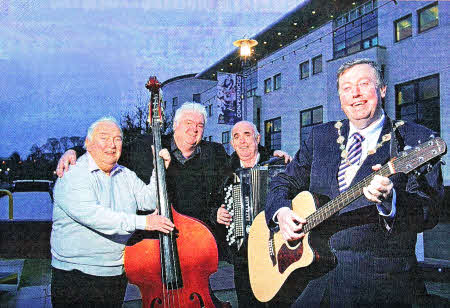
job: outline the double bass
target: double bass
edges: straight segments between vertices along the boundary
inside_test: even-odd
[[[152,130],[155,158],[155,168],[157,183],[157,207],[158,213],[170,219],[175,225],[175,229],[168,234],[157,232],[152,232],[136,243],[125,248],[124,259],[125,271],[129,281],[139,287],[142,297],[143,307],[149,308],[164,307],[208,308],[215,307],[230,307],[228,303],[221,303],[211,292],[209,285],[209,276],[218,270],[218,251],[216,242],[212,233],[202,222],[194,218],[180,214],[169,204],[166,185],[164,162],[157,154],[162,149],[161,142],[161,129],[163,122],[163,113],[161,105],[160,84],[156,78],[152,75],[146,85],[151,94],[149,105],[149,121]]]

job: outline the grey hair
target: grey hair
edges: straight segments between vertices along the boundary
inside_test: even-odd
[[[255,140],[260,134],[255,124],[251,122],[245,120],[241,120],[243,121],[240,121],[234,124],[231,130],[232,134],[234,129],[235,129],[236,125],[241,123],[245,123],[251,126],[254,133]]]
[[[202,115],[204,120],[204,125],[206,125],[207,121],[207,115],[206,108],[202,105],[198,103],[192,102],[186,102],[182,105],[176,110],[173,122],[173,128],[174,130],[179,120],[184,112],[196,112]]]
[[[344,72],[353,67],[357,65],[364,64],[366,64],[370,66],[374,69],[377,81],[377,85],[376,83],[377,88],[382,88],[387,85],[386,84],[382,76],[380,67],[379,66],[376,62],[367,58],[360,58],[362,59],[357,59],[346,62],[340,66],[340,67],[337,71],[337,88],[339,91],[339,79]]]
[[[119,128],[122,139],[123,137],[123,132],[118,122],[114,117],[110,116],[106,116],[100,118],[91,124],[88,129],[86,139],[90,140],[91,142],[93,134],[93,133],[96,127],[101,123],[105,122],[109,122],[114,124]]]

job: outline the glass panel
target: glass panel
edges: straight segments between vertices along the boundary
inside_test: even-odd
[[[364,31],[368,29],[376,27],[374,28],[376,28],[378,24],[377,23],[377,19],[372,19],[374,20],[371,20],[362,24],[362,30]]]
[[[335,51],[337,52],[342,50],[345,49],[345,42],[344,42],[337,44],[335,47]]]
[[[347,32],[346,37],[349,38],[360,34],[361,32],[361,28],[359,27],[354,29],[353,29]]]
[[[363,42],[363,49],[367,49],[371,47],[371,41],[369,40],[367,40]]]
[[[350,54],[357,52],[361,50],[361,48],[360,44],[355,44],[357,45],[352,46],[347,49],[347,53]]]
[[[402,20],[396,22],[396,30],[395,28],[396,34],[396,41],[399,41],[412,35],[412,18],[413,17],[409,16],[408,17]]]
[[[417,112],[417,105],[415,104],[408,104],[410,105],[406,105],[402,106],[401,111],[402,119],[403,117],[404,116],[414,114],[414,116]]]
[[[272,121],[268,121],[266,122],[265,123],[265,129],[266,133],[270,133],[272,131],[272,127],[273,127]]]
[[[307,78],[309,75],[309,62],[306,62],[302,63],[300,67],[301,69],[301,79]]]
[[[311,124],[312,120],[311,117],[311,113],[310,111],[306,111],[301,113],[301,126],[303,127]]]
[[[314,109],[313,112],[313,123],[315,124],[324,122],[323,121],[323,109],[321,106],[320,108]]]
[[[376,27],[374,27],[369,29],[365,31],[364,31],[362,35],[363,39],[365,39],[378,34],[377,33],[378,28]]]
[[[400,85],[397,96],[397,101],[398,105],[400,105],[414,102],[414,84],[410,84],[401,86]]]
[[[272,130],[277,131],[281,131],[281,119],[275,119],[274,122],[274,129]]]
[[[345,32],[344,34],[337,36],[335,36],[334,41],[335,45],[337,43],[339,43],[345,40]]]
[[[265,93],[267,93],[271,92],[272,89],[271,86],[272,88],[271,83],[271,78],[267,79],[264,81],[265,85]]]
[[[346,40],[346,45],[349,46],[359,42],[360,40],[361,42],[361,36],[359,35],[357,35],[351,38]]]
[[[419,81],[419,99],[424,100],[437,97],[439,96],[439,91],[438,78],[434,77],[434,78],[427,79],[425,80]]]
[[[309,135],[311,131],[313,126],[309,126],[309,127],[302,128],[301,131],[301,138],[300,142],[302,143],[306,141],[307,140]]]
[[[378,37],[377,36],[373,38],[372,39],[372,46],[377,46],[378,44]]]
[[[318,57],[313,58],[313,73],[316,74],[322,72],[322,56],[318,56]]]
[[[341,35],[345,33],[345,27],[342,27],[338,29],[334,32],[335,37],[336,36],[337,36]]]
[[[421,32],[429,29],[438,25],[438,7],[439,6],[435,5],[431,7],[420,12],[419,19],[419,23],[420,27],[419,31]]]

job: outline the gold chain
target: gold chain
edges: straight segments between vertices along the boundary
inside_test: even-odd
[[[345,160],[346,161],[349,166],[350,164],[348,160],[348,154],[346,148],[344,144],[345,138],[341,133],[342,122],[341,121],[337,121],[334,126],[337,129],[338,137],[336,141],[340,146],[341,154],[341,158]],[[391,140],[391,134],[389,133],[384,135],[383,134],[381,142],[377,143],[376,147],[368,150],[368,155],[372,155],[375,154],[378,149],[386,142],[390,140]],[[393,129],[394,133],[400,126],[404,125],[404,121],[400,120],[395,123]]]

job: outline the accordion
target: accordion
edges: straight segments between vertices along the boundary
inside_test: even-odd
[[[268,192],[270,180],[281,171],[285,169],[284,165],[268,165],[264,166],[257,166],[253,168],[239,169],[234,173],[233,183],[225,187],[225,205],[232,218],[229,226],[227,226],[227,232],[226,239],[229,246],[234,246],[239,250],[248,236],[250,227],[255,217],[265,208],[266,198]]]

